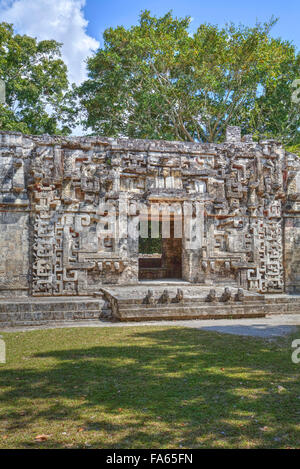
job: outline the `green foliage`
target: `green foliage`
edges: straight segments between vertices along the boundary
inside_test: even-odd
[[[149,221],[148,224],[148,238],[145,238],[139,237],[139,253],[144,254],[161,254],[162,252],[162,225],[160,221],[159,224],[159,237],[157,238],[152,238],[151,235],[151,221]]]
[[[139,241],[139,252],[142,254],[161,254],[162,252],[162,247],[161,238],[140,238]]]
[[[84,124],[94,132],[111,136],[125,136],[143,138],[157,138],[207,142],[223,140],[226,125],[240,125],[244,133],[253,132],[257,127],[262,134],[268,132],[272,135],[291,135],[299,123],[296,119],[292,127],[285,132],[285,127],[290,111],[291,81],[296,77],[299,66],[299,57],[291,43],[270,37],[270,30],[276,21],[272,19],[264,24],[258,23],[252,28],[230,24],[223,28],[208,24],[201,24],[193,35],[189,33],[190,18],[175,19],[170,12],[161,18],[151,17],[149,10],[141,13],[139,25],[126,29],[122,26],[107,29],[104,34],[104,45],[88,62],[89,77],[78,90],[84,115]],[[285,100],[278,102],[278,97],[283,95]]]
[[[300,144],[298,144],[294,145],[286,146],[286,150],[299,156],[300,158]]]
[[[288,144],[295,144],[300,142],[300,103],[293,102],[292,95],[294,91],[294,80],[299,79],[300,73],[300,54],[296,55],[293,47],[285,43],[286,47],[279,69],[276,75],[270,77],[264,88],[264,92],[256,101],[253,113],[252,128],[255,128],[258,134],[262,134],[279,139]]]
[[[38,41],[34,38],[24,35],[15,34],[12,25],[5,23],[0,23],[0,78],[6,82],[6,105],[0,105],[0,130],[15,130],[33,134],[47,133],[52,134],[67,134],[71,131],[70,126],[64,123],[59,125],[63,116],[66,96],[68,88],[67,68],[60,56],[60,44],[53,40]]]

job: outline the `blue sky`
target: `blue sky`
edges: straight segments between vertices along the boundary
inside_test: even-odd
[[[191,16],[193,20],[191,29],[204,22],[222,25],[230,21],[251,25],[257,21],[266,21],[273,15],[280,18],[278,23],[275,27],[272,34],[293,41],[300,50],[300,0],[253,0],[249,1],[237,0],[186,0],[155,0],[149,1],[129,0],[125,1],[119,0],[87,0],[84,10],[86,18],[89,22],[87,29],[88,33],[101,42],[103,31],[110,26],[124,25],[128,27],[138,22],[138,17],[141,10],[148,9],[154,14],[160,16],[171,10],[178,16]]]

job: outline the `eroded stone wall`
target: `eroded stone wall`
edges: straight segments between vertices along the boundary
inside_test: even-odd
[[[1,144],[0,151],[0,296],[6,297],[21,296],[27,296],[29,291],[29,269],[30,263],[29,258],[30,254],[29,243],[29,219],[30,213],[27,186],[26,188],[28,162],[26,150],[22,135],[10,133],[0,133],[0,140]]]
[[[300,291],[300,257],[298,253],[300,241],[300,165],[296,156],[286,152],[279,143],[268,140],[254,143],[248,135],[241,140],[239,128],[229,128],[226,142],[222,144],[209,144],[86,137],[67,138],[43,136],[27,136],[15,133],[0,133],[0,296],[17,296],[26,295],[43,296],[88,295],[108,284],[135,284],[138,280],[138,229],[140,217],[139,203],[147,207],[150,215],[153,210],[167,212],[176,217],[182,216],[182,279],[192,282],[211,285],[218,284],[233,284],[258,292]],[[110,217],[116,215],[117,225],[113,226]],[[201,241],[193,246],[194,237]]]

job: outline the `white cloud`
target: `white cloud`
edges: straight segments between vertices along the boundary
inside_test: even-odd
[[[13,23],[16,31],[21,34],[25,34],[35,37],[39,40],[50,39],[54,39],[59,42],[63,43],[62,50],[63,59],[68,67],[70,81],[79,84],[86,78],[86,70],[85,59],[93,53],[91,52],[99,47],[99,42],[95,39],[87,34],[86,29],[88,22],[84,17],[83,8],[86,0],[0,0],[0,21],[4,21],[9,23]]]

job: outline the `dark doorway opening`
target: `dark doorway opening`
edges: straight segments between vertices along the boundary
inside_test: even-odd
[[[148,238],[139,238],[139,280],[179,279],[182,278],[182,238],[174,238],[174,220],[170,219],[170,235],[167,239],[162,237],[162,221],[159,222],[159,236],[156,238],[151,238],[151,221],[148,222]]]

